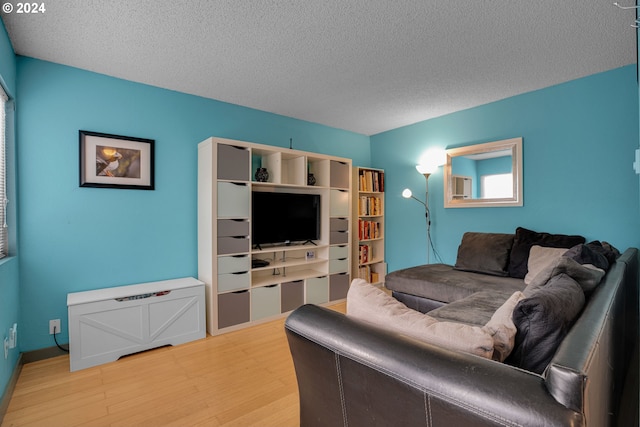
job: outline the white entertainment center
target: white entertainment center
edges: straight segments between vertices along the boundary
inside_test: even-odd
[[[227,139],[212,137],[198,144],[198,278],[205,283],[208,334],[214,335],[238,329],[281,316],[306,303],[323,304],[344,299],[350,283],[351,227],[351,159]],[[255,192],[319,195],[320,202],[318,217],[319,233],[311,242],[297,241],[256,245],[252,238],[252,194]]]

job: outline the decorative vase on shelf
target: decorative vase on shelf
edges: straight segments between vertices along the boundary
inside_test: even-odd
[[[259,182],[267,182],[269,177],[269,174],[266,168],[262,167],[261,167],[256,170],[255,175],[255,180]]]
[[[311,186],[315,185],[316,181],[316,179],[313,173],[308,173],[307,185]]]

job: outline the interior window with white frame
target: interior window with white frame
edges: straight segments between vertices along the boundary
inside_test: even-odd
[[[7,205],[8,201],[6,197],[6,143],[5,145],[6,140],[5,136],[6,132],[6,108],[8,100],[8,96],[0,84],[0,258],[7,256],[8,250],[8,240],[7,211]]]

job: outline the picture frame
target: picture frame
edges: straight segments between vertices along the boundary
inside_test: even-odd
[[[125,189],[154,190],[154,149],[155,141],[151,139],[132,137],[80,130],[79,135],[79,175],[80,187],[110,188]]]

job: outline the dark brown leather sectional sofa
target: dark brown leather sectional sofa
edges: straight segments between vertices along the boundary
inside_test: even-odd
[[[543,372],[539,374],[506,364],[420,342],[318,306],[306,305],[293,312],[286,321],[285,328],[294,362],[300,394],[300,422],[301,426],[541,426],[601,426],[616,425],[624,382],[638,337],[638,250],[630,247],[613,263],[600,283],[589,296],[584,307]]]

